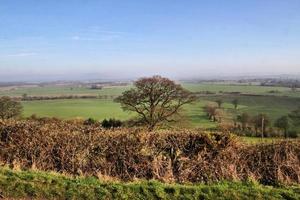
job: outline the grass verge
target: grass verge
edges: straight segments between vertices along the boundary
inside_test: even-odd
[[[55,173],[35,171],[15,171],[4,167],[0,167],[0,188],[1,196],[6,198],[51,199],[132,199],[197,199],[261,199],[300,199],[300,185],[275,187],[261,185],[254,182],[223,182],[207,185],[203,184],[191,185],[169,184],[162,183],[155,181],[139,181],[127,183],[121,182],[105,182],[93,177],[71,177]]]

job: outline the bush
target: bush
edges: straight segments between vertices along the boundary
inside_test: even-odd
[[[97,120],[96,120],[92,118],[89,118],[82,123],[85,125],[92,125],[97,123]]]
[[[1,97],[0,98],[0,119],[4,120],[7,119],[18,117],[21,115],[23,109],[21,103],[17,101],[15,101],[9,97],[5,96]]]
[[[288,132],[288,136],[292,138],[296,138],[300,136],[299,135],[297,131],[295,130],[291,130]]]
[[[122,121],[111,118],[110,119],[106,120],[108,119],[104,119],[101,124],[102,124],[102,127],[108,129],[112,128],[116,128],[121,127],[123,123],[122,122]]]

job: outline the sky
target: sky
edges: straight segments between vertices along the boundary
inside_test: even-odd
[[[48,80],[63,79],[69,80],[80,79],[103,79],[128,78],[158,74],[165,76],[178,78],[216,76],[300,74],[300,0],[178,0],[42,0],[0,0],[0,81]]]

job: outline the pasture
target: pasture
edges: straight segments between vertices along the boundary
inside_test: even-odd
[[[9,88],[11,87],[5,88],[0,89],[0,96],[2,96],[21,97],[23,94],[27,94],[29,96],[50,96],[71,95],[118,95],[130,87],[131,86],[116,86],[106,87],[102,89],[91,89],[87,87],[81,86],[45,86],[43,87],[17,87]]]
[[[238,85],[191,83],[184,83],[183,86],[193,92],[198,92],[209,91],[217,94],[209,95],[201,95],[198,101],[190,105],[186,105],[184,109],[183,122],[179,125],[184,127],[211,128],[216,126],[216,124],[208,120],[203,110],[203,106],[218,99],[222,99],[224,102],[223,106],[225,113],[224,119],[233,119],[238,113],[247,112],[252,115],[256,115],[260,113],[266,113],[273,120],[281,116],[286,114],[300,106],[300,97],[299,92],[291,92],[289,88],[281,87],[269,87],[253,85]],[[39,116],[56,117],[66,119],[77,118],[81,118],[85,119],[91,117],[100,120],[107,118],[114,118],[126,120],[134,116],[134,114],[122,111],[119,104],[113,102],[113,98],[119,95],[131,86],[120,86],[106,87],[100,90],[94,90],[83,87],[75,87],[67,86],[47,87],[17,88],[11,90],[1,91],[0,95],[16,96],[20,96],[25,93],[30,96],[43,96],[47,95],[51,96],[68,95],[93,95],[106,96],[108,99],[66,99],[54,100],[32,101],[22,101],[24,107],[23,116],[27,117],[33,114]],[[236,98],[239,100],[239,105],[236,111],[230,101]],[[229,94],[230,93],[239,92],[246,95]],[[275,93],[270,93],[270,91],[279,91]]]
[[[124,91],[131,87],[130,85],[126,86],[115,86],[105,87],[100,90],[94,89],[90,89],[84,86],[60,86],[28,87],[4,87],[0,88],[0,96],[20,97],[24,94],[27,94],[28,96],[57,95],[92,95],[90,94],[99,95],[120,95]],[[247,94],[272,95],[281,96],[300,97],[300,91],[292,92],[290,88],[284,87],[261,86],[257,85],[238,84],[202,83],[182,83],[183,87],[193,92],[204,92],[206,91],[213,92],[218,94],[223,93],[228,93],[237,92]]]

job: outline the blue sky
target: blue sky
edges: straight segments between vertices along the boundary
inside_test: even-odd
[[[232,75],[281,74],[300,74],[300,0],[205,0],[105,0],[28,0],[24,1],[10,0],[0,0],[0,80],[35,80],[47,78],[59,79],[94,78],[121,78],[160,74],[172,77],[186,77]]]

